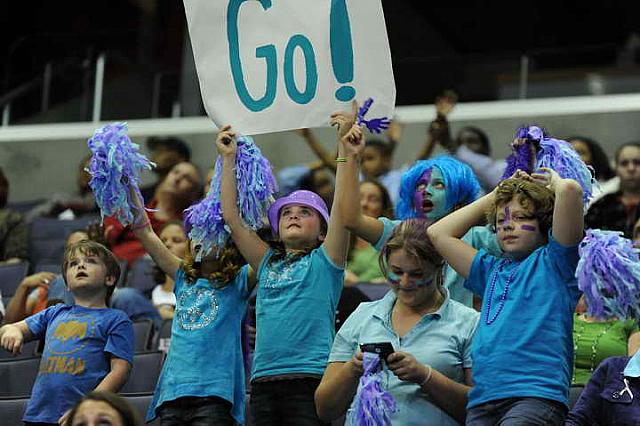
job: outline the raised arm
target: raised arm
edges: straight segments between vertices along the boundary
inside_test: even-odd
[[[226,125],[219,131],[216,141],[216,145],[218,152],[223,158],[223,164],[221,188],[221,205],[225,222],[231,231],[231,235],[237,247],[254,271],[258,271],[259,266],[268,249],[268,245],[260,239],[256,232],[247,227],[240,216],[237,205],[237,186],[235,170],[236,164],[236,154],[237,150],[236,135],[232,130],[230,125]]]
[[[483,220],[486,212],[493,202],[494,198],[494,192],[492,192],[464,207],[451,213],[430,226],[427,232],[429,237],[437,250],[444,258],[458,273],[466,278],[469,276],[471,266],[477,250],[463,241],[461,239],[471,227],[481,224]]]
[[[142,201],[135,191],[131,190],[130,194],[138,209],[135,213],[135,224],[131,227],[134,233],[143,246],[146,252],[149,253],[156,264],[166,274],[171,277],[174,277],[181,263],[181,259],[173,254],[163,243],[154,231],[152,227],[149,219],[144,209]]]
[[[304,128],[298,130],[297,133],[303,138],[314,153],[324,166],[331,170],[335,174],[337,169],[334,158],[330,152],[322,146],[311,130],[312,129]]]
[[[336,186],[334,193],[334,200],[330,217],[327,235],[323,245],[328,255],[336,265],[343,267],[346,262],[347,253],[349,242],[349,233],[345,227],[343,218],[341,214],[342,206],[345,202],[345,190],[344,186]],[[331,121],[337,123],[339,141],[338,148],[338,157],[347,161],[337,162],[336,180],[341,180],[346,168],[349,167],[347,163],[357,161],[356,151],[364,144],[364,137],[362,129],[350,119],[344,121],[339,118],[336,122],[334,116]]]
[[[555,194],[555,200],[553,216],[552,234],[554,239],[560,244],[567,247],[576,245],[583,239],[584,235],[583,196],[583,192],[581,187],[578,182],[572,179],[563,179],[554,171],[548,168],[541,168],[542,173],[534,173],[531,175],[533,179],[543,184],[548,182],[548,186]]]
[[[342,216],[343,223],[347,230],[370,243],[375,244],[383,234],[384,226],[378,219],[363,215],[361,210],[359,192],[359,179],[361,155],[364,148],[364,141],[362,139],[357,143],[351,143],[348,147],[350,150],[346,155],[347,162],[341,163],[341,173],[336,176],[336,191],[340,191],[345,196],[341,204],[341,210],[335,212]],[[332,121],[342,121],[346,122],[352,119],[347,113],[341,113],[332,115]]]

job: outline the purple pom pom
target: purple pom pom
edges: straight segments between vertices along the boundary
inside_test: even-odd
[[[619,232],[596,230],[587,230],[586,235],[579,247],[580,260],[576,272],[579,287],[584,293],[589,315],[600,319],[621,318],[640,319],[640,259],[630,240],[623,238]]]
[[[134,223],[134,212],[138,209],[131,198],[130,185],[141,200],[142,198],[139,188],[140,180],[139,175],[142,170],[151,170],[155,165],[139,152],[139,146],[131,141],[128,136],[126,123],[111,123],[97,129],[92,137],[88,141],[88,146],[93,154],[87,170],[92,177],[89,183],[101,212],[102,217],[115,215],[120,223],[125,226]]]
[[[510,178],[517,170],[520,170],[529,173],[531,173],[533,167],[532,163],[533,155],[533,148],[531,142],[525,142],[525,143],[516,147],[515,152],[508,157],[507,158],[507,164],[503,175],[502,180]]]
[[[392,425],[390,416],[397,411],[396,401],[392,395],[382,388],[382,382],[383,374],[381,357],[377,354],[367,352],[363,352],[363,363],[364,373],[360,379],[357,392],[354,398],[352,405],[347,414],[346,424],[350,426],[388,426]]]
[[[238,203],[239,212],[246,225],[253,230],[257,230],[263,226],[263,220],[266,216],[268,208],[274,199],[274,195],[277,191],[277,185],[269,162],[262,154],[251,138],[242,136],[238,138],[238,144],[236,156],[236,172]],[[203,200],[185,210],[185,228],[191,240],[197,245],[202,245],[201,254],[205,255],[212,250],[216,252],[225,246],[230,235],[223,218],[220,199],[222,167],[222,156],[217,157],[211,187]]]

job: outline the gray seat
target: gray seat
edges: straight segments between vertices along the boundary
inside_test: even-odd
[[[9,352],[3,349],[0,349],[0,360],[15,360],[19,359],[32,358],[37,355],[36,353],[40,340],[34,340],[23,345],[21,354],[15,355],[15,356]]]
[[[134,344],[134,349],[135,353],[145,352],[149,350],[149,348],[151,341],[153,329],[153,322],[148,319],[144,320],[140,320],[133,322],[133,328],[135,341]]]
[[[145,393],[154,391],[161,371],[164,358],[164,353],[157,351],[152,352],[134,354],[133,367],[129,378],[127,382],[121,390],[121,393]]]
[[[23,426],[22,418],[25,411],[29,398],[0,398],[0,411],[2,419],[2,425],[7,426]]]
[[[10,359],[0,360],[0,387],[0,397],[26,397],[30,395],[34,383],[37,375],[41,359],[37,357],[21,359]]]
[[[573,408],[573,407],[580,397],[583,390],[584,390],[584,386],[582,385],[573,385],[570,387],[569,402],[569,409]]]
[[[125,398],[141,415],[143,419],[146,418],[147,411],[150,404],[153,398],[153,393],[141,393],[139,394],[121,394],[121,396]],[[159,426],[160,422],[159,418],[155,418],[153,422],[147,423],[147,425]]]
[[[25,261],[19,263],[2,266],[0,266],[0,289],[3,297],[14,295],[17,288],[22,280],[26,277],[29,266],[29,262]]]

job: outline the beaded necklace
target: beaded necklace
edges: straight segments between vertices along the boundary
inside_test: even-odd
[[[509,259],[502,259],[495,269],[492,275],[489,293],[487,299],[485,321],[486,325],[491,325],[497,318],[503,309],[511,283],[518,269],[519,265],[513,268],[506,281],[504,289],[499,298],[499,305],[495,313],[491,319],[490,316],[493,294],[494,295],[496,283],[497,283],[498,273],[502,271],[506,265],[513,262]]]
[[[590,371],[592,374],[596,367],[596,362],[597,348],[599,341],[611,328],[615,323],[614,321],[608,323],[606,327],[594,338],[591,346],[590,365]],[[572,382],[575,382],[576,378],[576,363],[578,344],[585,330],[587,322],[583,320],[578,320],[581,321],[581,326],[580,330],[576,332],[574,336],[573,371],[573,375]]]

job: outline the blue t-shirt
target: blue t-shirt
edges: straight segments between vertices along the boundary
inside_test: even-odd
[[[472,228],[463,236],[462,240],[476,249],[484,249],[490,254],[497,257],[501,256],[502,252],[495,235],[489,226],[477,226]],[[473,307],[473,293],[465,288],[464,281],[464,277],[457,273],[450,265],[446,265],[444,279],[444,286],[449,290],[451,299],[459,302],[468,307]],[[380,238],[374,245],[375,250],[380,251],[390,236],[394,228],[400,224],[401,220],[392,220],[385,217],[381,217],[377,219],[383,224],[383,232]]]
[[[262,260],[258,273],[258,287],[256,309],[257,332],[252,374],[252,380],[263,377],[290,374],[300,374],[323,375],[335,333],[335,315],[343,284],[344,270],[333,263],[322,246],[308,255],[293,261],[280,260],[270,263],[270,259],[274,253],[270,249]]]
[[[480,250],[474,258],[469,277],[465,284],[473,293],[484,296],[479,326],[473,341],[472,354],[474,360],[473,377],[475,385],[468,395],[468,408],[499,399],[517,397],[534,397],[545,398],[567,404],[572,370],[573,348],[572,332],[573,314],[580,293],[574,276],[578,261],[578,246],[566,247],[560,245],[549,234],[549,243],[537,249],[521,262],[514,262],[489,255],[486,251]],[[510,284],[503,304],[500,300],[510,276]],[[487,308],[490,301],[491,306],[490,313]],[[492,282],[495,286],[492,294]]]
[[[240,425],[244,424],[245,379],[241,339],[241,324],[247,307],[248,293],[248,274],[249,268],[246,264],[234,279],[223,288],[217,290],[207,279],[201,278],[191,284],[186,281],[186,276],[183,270],[179,269],[175,277],[176,308],[172,325],[171,344],[147,416],[147,422],[157,417],[157,410],[163,403],[187,396],[198,397],[216,396],[229,401],[232,405],[231,414]]]
[[[58,304],[42,311],[26,319],[26,324],[33,335],[40,339],[45,338],[45,345],[39,370],[23,420],[29,422],[57,423],[59,418],[81,398],[96,387],[110,371],[110,358],[114,357],[126,360],[132,365],[134,340],[132,323],[123,311],[107,308],[91,308]]]
[[[392,291],[388,292],[383,299],[373,302],[361,303],[345,322],[336,336],[328,362],[348,362],[363,343],[391,342],[395,350],[410,353],[421,363],[430,365],[440,373],[457,382],[464,383],[464,369],[472,367],[471,343],[477,325],[479,313],[449,298],[448,290],[444,289],[446,298],[437,311],[426,315],[407,333],[402,338],[394,331],[391,321],[391,313],[396,300],[396,294]],[[459,423],[431,401],[429,397],[416,384],[401,380],[386,368],[384,384],[396,400],[398,411],[390,417],[394,426],[433,425],[458,425]]]

